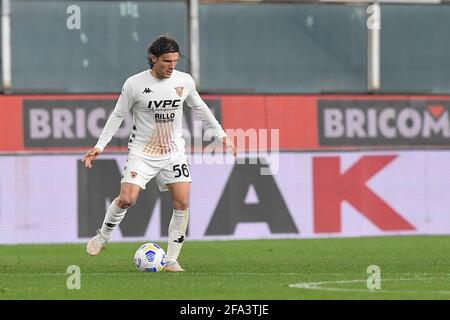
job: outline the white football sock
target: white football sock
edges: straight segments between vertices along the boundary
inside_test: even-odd
[[[174,208],[171,220],[169,226],[168,237],[167,260],[177,260],[181,250],[183,243],[185,239],[186,233],[189,217],[189,209],[183,210],[175,210]]]
[[[115,203],[116,198],[111,204],[106,213],[101,229],[101,234],[107,239],[111,238],[112,233],[115,229],[120,223],[124,217],[126,212],[128,208],[123,209],[118,207]]]

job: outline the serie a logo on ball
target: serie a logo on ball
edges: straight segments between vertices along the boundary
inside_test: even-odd
[[[134,258],[134,262],[138,270],[142,272],[156,272],[160,271],[164,268],[165,264],[165,259],[166,255],[164,250],[161,247],[154,243],[145,243],[136,250]]]

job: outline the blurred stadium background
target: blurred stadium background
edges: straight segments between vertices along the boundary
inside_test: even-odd
[[[192,163],[191,217],[188,238],[195,240],[340,237],[450,234],[450,166],[449,140],[450,78],[450,8],[445,1],[381,1],[377,3],[361,1],[96,1],[2,0],[2,94],[0,98],[0,244],[84,242],[93,235],[103,219],[106,207],[118,193],[121,170],[126,158],[130,122],[125,122],[105,152],[90,171],[84,169],[80,160],[85,151],[95,143],[127,77],[147,68],[146,49],[156,36],[167,32],[178,40],[184,56],[177,69],[193,73],[201,94],[225,129],[257,130],[268,135],[278,130],[278,151],[272,142],[268,151],[249,145],[240,153],[246,164],[218,164]],[[112,241],[165,241],[171,212],[170,195],[159,193],[152,181],[114,235]],[[189,108],[185,108],[185,126],[192,142],[208,143]],[[260,175],[260,168],[269,168],[273,175]],[[267,164],[267,154],[278,159]],[[191,147],[188,152],[202,152]]]

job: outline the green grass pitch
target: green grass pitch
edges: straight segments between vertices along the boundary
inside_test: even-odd
[[[450,236],[428,236],[416,237],[404,236],[400,237],[383,237],[332,239],[293,239],[271,240],[215,241],[187,241],[179,258],[186,272],[182,273],[139,273],[133,263],[134,252],[141,243],[109,243],[99,256],[91,257],[85,253],[85,244],[44,245],[0,245],[0,299],[95,299],[224,300],[228,299],[247,300],[357,299],[450,299]],[[367,289],[367,267],[375,264],[381,268],[381,288],[372,290]],[[67,289],[67,280],[70,275],[66,271],[69,265],[78,265],[81,271],[81,289]],[[159,243],[165,249],[167,244]]]

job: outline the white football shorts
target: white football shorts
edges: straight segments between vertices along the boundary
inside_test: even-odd
[[[173,153],[170,158],[160,160],[158,159],[150,159],[138,156],[130,153],[125,164],[121,183],[130,183],[138,185],[143,189],[146,189],[147,182],[156,177],[157,183],[160,191],[168,191],[167,184],[179,182],[191,182],[190,172],[186,155],[183,153]]]

